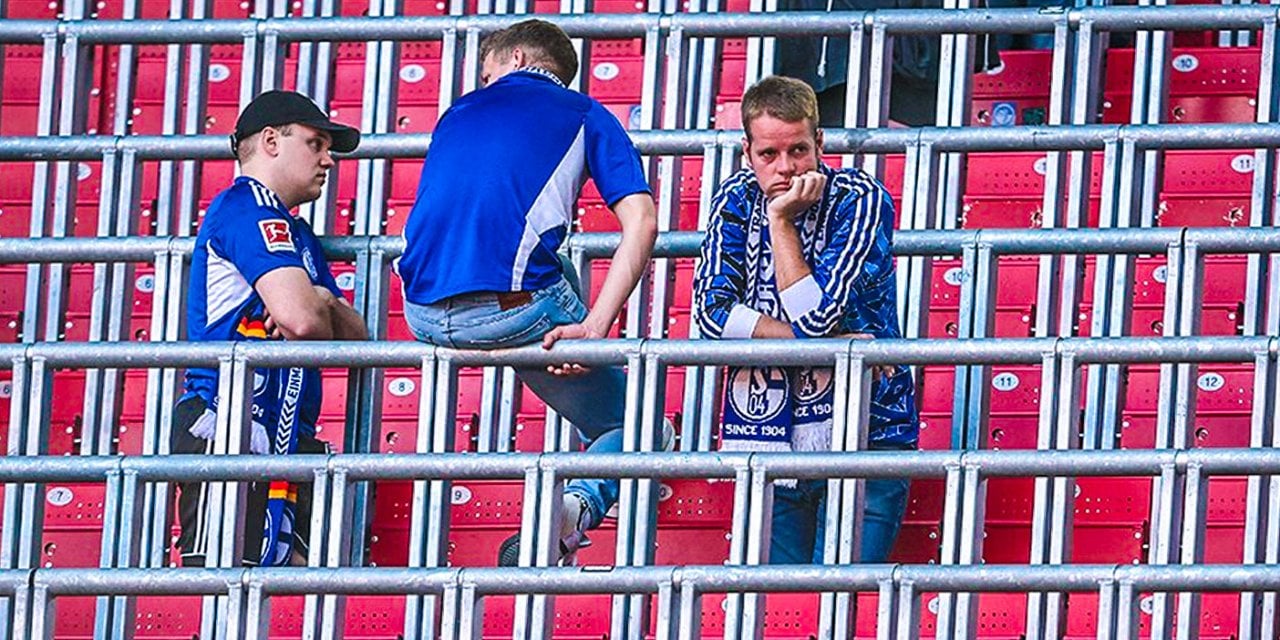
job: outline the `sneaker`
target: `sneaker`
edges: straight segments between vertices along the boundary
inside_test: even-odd
[[[577,550],[591,546],[591,542],[585,532],[589,522],[590,512],[586,500],[575,494],[565,493],[561,523],[558,565],[570,566],[574,564]],[[498,567],[514,567],[519,565],[520,541],[520,534],[516,533],[505,540],[500,546],[498,560]]]

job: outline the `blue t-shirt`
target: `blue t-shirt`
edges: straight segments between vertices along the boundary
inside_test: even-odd
[[[462,97],[447,111],[436,126],[422,172],[416,200],[405,226],[406,249],[397,266],[408,301],[425,306],[455,295],[479,291],[531,291],[546,288],[562,277],[556,253],[569,230],[579,191],[589,175],[610,207],[628,195],[650,192],[637,151],[617,119],[595,99],[565,88],[549,74],[523,70],[508,74],[491,85]]]
[[[252,178],[242,176],[213,199],[199,231],[193,253],[187,303],[187,328],[190,341],[268,340],[264,325],[265,307],[254,286],[259,278],[278,267],[304,268],[313,284],[324,286],[336,296],[341,295],[318,241],[308,224],[292,215],[269,189]],[[267,427],[271,436],[296,430],[301,434],[313,436],[323,397],[319,369],[293,368],[254,370],[252,418]],[[194,367],[186,372],[185,396],[198,395],[212,407],[217,405],[218,370]]]

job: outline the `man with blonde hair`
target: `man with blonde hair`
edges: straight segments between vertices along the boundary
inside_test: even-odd
[[[859,169],[835,170],[823,164],[817,100],[812,88],[797,79],[773,76],[763,79],[745,93],[742,104],[747,167],[721,184],[713,198],[711,219],[695,278],[695,318],[704,335],[713,339],[805,339],[831,337],[899,338],[894,264],[890,250],[894,219],[892,199],[881,183]],[[741,367],[728,370],[721,437],[721,449],[760,451],[830,451],[834,388],[831,368]],[[779,480],[775,484],[770,553],[772,563],[796,564],[822,561],[826,480]],[[919,436],[912,378],[906,367],[888,367],[878,372],[872,391],[869,448],[914,450]],[[867,480],[861,555],[862,562],[883,562],[892,547],[905,507],[908,481],[896,479]]]

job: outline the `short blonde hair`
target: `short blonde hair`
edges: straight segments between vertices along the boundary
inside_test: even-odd
[[[765,114],[783,121],[792,123],[807,120],[816,136],[819,121],[818,102],[814,90],[807,84],[797,79],[783,76],[769,76],[759,81],[745,92],[741,107],[743,125],[747,139],[751,140],[751,122]]]

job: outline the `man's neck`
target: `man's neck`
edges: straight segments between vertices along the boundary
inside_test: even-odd
[[[537,65],[526,65],[515,70],[518,72],[527,72],[543,76],[553,81],[558,85],[562,87],[566,86],[564,82],[553,72]]]
[[[297,204],[289,201],[275,185],[270,175],[263,171],[257,167],[242,167],[241,175],[249,178],[257,182],[267,188],[280,204],[287,210],[291,212],[296,208]]]

